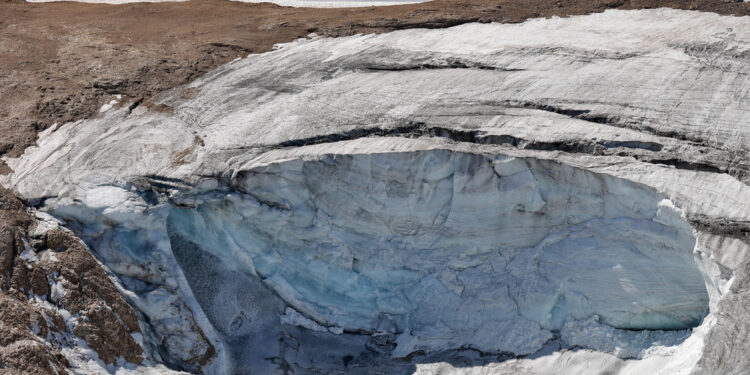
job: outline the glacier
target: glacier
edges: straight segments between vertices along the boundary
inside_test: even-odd
[[[693,257],[694,240],[689,227],[671,203],[647,189],[547,163],[513,158],[494,160],[482,156],[437,150],[428,152],[323,157],[313,161],[289,161],[243,172],[240,192],[189,198],[203,201],[195,206],[171,208],[167,224],[173,252],[179,253],[184,246],[198,246],[245,274],[257,275],[287,303],[323,326],[341,327],[344,331],[397,334],[408,331],[420,340],[416,347],[432,350],[469,346],[484,352],[534,353],[569,319],[586,319],[596,314],[608,326],[625,329],[683,329],[697,326],[708,311],[708,294]]]
[[[0,179],[39,211],[50,213],[78,234],[119,282],[128,301],[139,311],[148,358],[180,370],[213,374],[294,372],[483,373],[672,373],[741,373],[749,345],[735,334],[749,329],[745,313],[750,213],[747,119],[750,115],[750,31],[748,19],[687,11],[657,9],[527,21],[519,25],[469,24],[442,30],[407,30],[378,35],[307,39],[281,45],[274,51],[234,61],[157,100],[171,111],[157,112],[136,104],[113,107],[91,119],[50,128],[22,157],[4,160],[15,172]]]
[[[63,204],[51,210],[90,243],[121,278],[124,285],[138,295],[136,305],[151,319],[164,322],[154,333],[179,336],[163,341],[162,358],[170,362],[200,353],[195,334],[181,334],[182,325],[172,321],[183,306],[161,288],[153,289],[152,278],[162,277],[169,287],[173,283],[195,295],[192,309],[200,309],[224,344],[234,373],[271,372],[264,358],[279,356],[278,348],[260,349],[281,337],[285,323],[340,337],[337,347],[367,346],[348,336],[385,337],[381,354],[394,359],[409,357],[413,353],[447,353],[459,349],[518,356],[534,354],[553,342],[564,348],[590,348],[625,358],[642,358],[654,345],[675,346],[684,341],[709,312],[709,295],[702,271],[694,256],[696,241],[682,211],[665,196],[644,185],[543,160],[439,149],[424,151],[326,155],[261,164],[237,174],[234,186],[211,186],[211,190],[173,195],[166,204],[147,204],[147,194],[107,186],[86,190],[85,204]],[[183,270],[182,281],[173,281],[175,270]],[[134,265],[158,269],[133,271]],[[153,261],[171,253],[174,259]],[[168,358],[173,351],[183,357]]]

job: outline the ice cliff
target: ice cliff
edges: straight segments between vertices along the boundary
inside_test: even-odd
[[[750,227],[750,141],[750,24],[748,19],[693,12],[658,9],[528,21],[517,25],[471,24],[443,30],[410,30],[378,35],[302,40],[228,64],[189,85],[165,94],[152,110],[137,102],[118,104],[90,120],[66,124],[47,132],[22,157],[6,161],[15,171],[1,180],[38,209],[50,213],[77,233],[119,281],[129,302],[138,309],[149,356],[175,368],[209,373],[348,372],[429,373],[443,371],[561,373],[739,373],[747,364],[748,345],[740,333],[750,330],[745,309]]]

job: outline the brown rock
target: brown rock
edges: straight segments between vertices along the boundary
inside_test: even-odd
[[[5,189],[0,189],[0,367],[0,374],[47,374],[66,373],[67,363],[59,351],[60,347],[71,343],[50,341],[52,331],[64,335],[74,334],[84,340],[106,364],[113,364],[120,356],[131,363],[141,363],[143,351],[130,334],[141,331],[136,314],[119,293],[106,273],[80,240],[67,230],[54,229],[42,236],[37,236],[36,240],[44,240],[33,249],[38,261],[29,261],[19,258],[32,239],[28,233],[37,226],[36,219],[29,215],[24,206]],[[79,314],[78,322],[70,332],[56,310],[44,308],[32,303],[31,298],[41,298],[53,303],[73,314]],[[51,287],[52,283],[61,283],[66,291],[61,299],[53,298]],[[54,252],[54,260],[44,256],[45,252]]]

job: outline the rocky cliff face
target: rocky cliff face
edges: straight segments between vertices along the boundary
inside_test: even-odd
[[[347,372],[430,373],[444,370],[501,373],[595,372],[644,373],[741,373],[748,364],[746,296],[750,224],[750,141],[750,30],[748,18],[660,9],[528,21],[519,25],[469,24],[442,30],[410,30],[378,35],[296,41],[267,53],[231,62],[187,86],[174,89],[155,101],[160,112],[137,105],[107,107],[93,119],[65,124],[42,133],[38,143],[17,159],[4,159],[14,172],[1,180],[36,209],[56,217],[85,241],[138,313],[145,358],[161,361],[174,368],[210,373]],[[134,319],[122,319],[124,333],[139,329]],[[60,295],[53,281],[48,295]]]
[[[96,365],[111,366],[123,361],[140,364],[143,360],[140,339],[142,335],[137,315],[127,303],[90,251],[72,232],[61,227],[57,221],[41,213],[36,217],[24,212],[22,203],[4,189],[0,191],[0,207],[2,246],[0,250],[2,273],[0,277],[0,320],[3,328],[2,347],[0,355],[4,370],[38,374],[67,373],[71,367],[96,371],[96,367],[85,362],[93,359]]]

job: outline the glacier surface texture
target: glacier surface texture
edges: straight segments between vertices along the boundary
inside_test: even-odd
[[[148,357],[176,369],[211,374],[284,373],[508,373],[734,374],[748,367],[749,298],[750,170],[750,19],[695,12],[658,9],[528,21],[519,25],[471,24],[440,30],[409,30],[377,35],[301,40],[226,65],[157,99],[172,111],[154,112],[142,106],[107,107],[95,118],[51,128],[20,158],[5,160],[15,172],[0,179],[39,210],[53,215],[84,239],[139,311]]]

